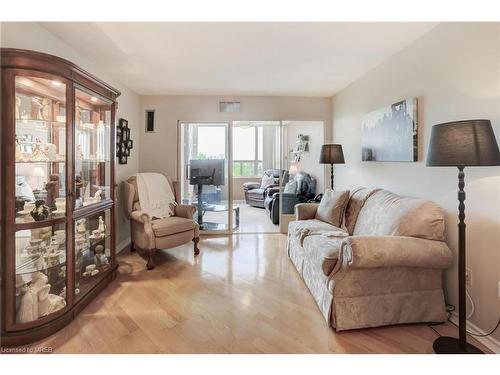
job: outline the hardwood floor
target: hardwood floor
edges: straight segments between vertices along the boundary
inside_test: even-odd
[[[158,253],[156,269],[146,272],[145,261],[136,253],[122,252],[119,257],[120,266],[118,278],[67,327],[54,335],[33,345],[53,346],[55,353],[432,353],[432,341],[438,336],[425,324],[386,327],[337,333],[328,328],[311,296],[286,255],[285,246],[286,236],[278,234],[262,235],[240,235],[225,237],[203,237],[200,243],[201,254],[194,259],[191,244]],[[434,328],[443,334],[456,335],[456,329],[450,323]]]

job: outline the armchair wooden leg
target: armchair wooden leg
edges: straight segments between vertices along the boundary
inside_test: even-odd
[[[194,254],[197,255],[198,255],[200,251],[198,247],[199,237],[195,237],[197,238],[193,238],[194,248]]]
[[[130,245],[130,250],[131,252],[135,252],[136,250],[134,246],[134,242],[132,241]]]
[[[148,261],[146,267],[147,265],[147,270],[151,270],[155,267],[153,258],[155,253],[155,249],[149,249],[148,252]]]

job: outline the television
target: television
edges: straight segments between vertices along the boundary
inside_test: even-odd
[[[213,185],[218,186],[225,185],[225,177],[224,173],[225,169],[225,159],[208,159],[204,160],[189,160],[189,181],[190,185]]]

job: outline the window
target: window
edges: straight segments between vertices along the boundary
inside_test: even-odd
[[[246,177],[261,176],[263,172],[263,126],[233,126],[233,177]]]

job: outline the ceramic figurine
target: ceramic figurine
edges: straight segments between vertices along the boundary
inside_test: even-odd
[[[46,98],[43,98],[41,101],[42,108],[41,109],[41,116],[43,120],[47,120],[47,121],[51,119],[51,103],[50,99]]]
[[[34,262],[34,268],[39,271],[45,270],[47,267],[47,263],[42,255],[39,254],[35,261]]]
[[[50,288],[50,284],[47,284],[47,277],[43,274],[39,272],[35,272],[32,276],[31,284],[21,299],[21,301],[18,312],[18,320],[20,323],[24,323],[36,320],[41,316],[39,309],[40,305],[40,301],[45,301],[48,296]],[[45,305],[42,305],[42,312],[45,308]]]
[[[29,118],[28,114],[26,110],[23,110],[20,117],[23,123],[27,123],[27,122]]]
[[[31,119],[42,120],[44,120],[43,116],[42,111],[43,104],[41,99],[34,96],[31,100]]]
[[[56,161],[57,159],[57,147],[56,145],[51,143],[47,143],[44,148],[44,152],[50,161]]]
[[[49,159],[43,150],[41,141],[37,138],[34,144],[33,149],[32,157],[32,161],[43,162],[49,161]]]
[[[97,245],[95,249],[94,264],[98,267],[102,265],[106,265],[110,262],[104,253],[104,246],[100,245]]]
[[[102,198],[102,190],[97,190],[95,194],[94,195],[94,199],[97,200],[101,200]]]
[[[45,186],[45,190],[47,191],[47,196],[46,203],[48,207],[52,210],[56,210],[57,208],[56,204],[56,200],[59,196],[59,176],[56,174],[51,174],[49,177],[49,181],[47,182]]]
[[[99,223],[98,230],[101,234],[105,234],[106,227],[102,218],[102,216],[99,216]]]
[[[38,318],[38,297],[36,292],[28,288],[24,294],[21,298],[20,307],[19,305],[17,316],[17,321],[20,323],[24,323],[33,321]]]
[[[20,110],[19,110],[21,103],[21,98],[18,96],[16,96],[15,101],[15,120],[20,119]]]
[[[35,203],[35,207],[30,213],[34,220],[37,221],[45,220],[49,218],[50,211],[48,206],[45,205],[45,201],[43,200],[37,200]]]
[[[32,276],[31,284],[22,298],[18,312],[18,322],[23,323],[33,321],[39,318],[66,307],[66,302],[63,297],[52,294],[49,293],[51,286],[48,282],[47,276],[40,272],[35,272]]]
[[[77,232],[83,234],[86,232],[86,219],[80,219],[82,220],[78,220],[76,226]]]
[[[76,175],[75,178],[75,199],[79,199],[81,196],[81,190],[83,186],[83,183],[82,178],[80,175]]]
[[[26,159],[23,154],[21,145],[19,142],[18,138],[16,136],[15,144],[16,142],[15,153],[15,158],[16,162],[22,162],[26,161]]]

